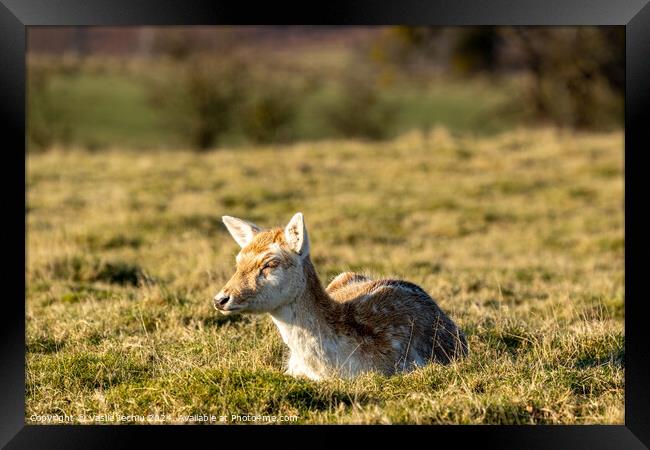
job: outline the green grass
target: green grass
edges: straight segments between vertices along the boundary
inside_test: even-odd
[[[428,134],[413,132],[383,143],[332,141],[284,146],[226,149],[201,154],[173,151],[155,153],[60,151],[28,155],[26,421],[34,414],[65,414],[74,416],[159,414],[168,423],[186,422],[191,414],[296,415],[299,423],[417,423],[544,424],[623,423],[624,379],[623,134],[567,134],[554,130],[518,130],[490,136],[453,135],[439,127]],[[450,366],[431,365],[408,374],[390,377],[368,374],[353,380],[308,381],[282,375],[287,352],[269,316],[218,316],[210,301],[233,272],[237,246],[220,223],[220,215],[240,216],[266,226],[284,224],[297,210],[304,212],[311,236],[313,260],[324,282],[343,270],[365,270],[380,276],[402,277],[423,286],[467,333],[471,356]]]
[[[93,149],[99,149],[116,145],[138,148],[153,148],[179,146],[183,140],[167,126],[164,114],[150,102],[150,94],[144,78],[122,73],[78,73],[53,77],[51,89],[52,102],[59,105],[65,114],[67,123],[71,126],[71,143]]]
[[[517,95],[512,82],[489,82],[477,80],[464,80],[464,82],[443,80],[431,83],[427,90],[403,87],[387,93],[388,100],[393,102],[400,107],[402,112],[396,119],[395,130],[401,134],[415,128],[426,130],[436,126],[442,126],[454,133],[471,133],[483,135],[492,134],[510,129],[518,121],[508,109],[513,107],[512,96]]]

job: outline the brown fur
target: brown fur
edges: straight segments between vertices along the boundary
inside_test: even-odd
[[[321,308],[329,323],[333,325],[337,333],[350,335],[361,341],[361,350],[372,358],[384,361],[385,372],[392,373],[395,369],[391,363],[399,357],[391,345],[392,340],[411,340],[410,346],[428,359],[446,364],[456,357],[467,354],[467,343],[464,335],[428,294],[418,287],[410,283],[391,280],[372,280],[364,275],[348,272],[335,283],[331,283],[323,292],[311,261],[306,266],[311,291],[319,292],[317,305]]]

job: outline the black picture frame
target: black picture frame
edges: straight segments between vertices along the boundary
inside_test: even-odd
[[[217,444],[228,445],[219,440],[228,437],[246,441],[255,433],[277,433],[281,443],[314,443],[313,432],[320,435],[319,442],[341,443],[337,431],[343,430],[363,438],[372,434],[381,439],[388,434],[409,432],[409,443],[460,445],[474,443],[482,447],[517,448],[635,449],[650,447],[650,327],[646,326],[643,251],[649,249],[642,186],[644,182],[642,156],[647,147],[650,89],[650,0],[457,0],[380,2],[371,0],[351,1],[331,0],[318,5],[308,2],[290,4],[195,0],[0,0],[0,122],[4,139],[2,191],[5,230],[2,236],[6,267],[1,333],[2,363],[0,370],[1,405],[0,442],[8,448],[115,448],[116,444],[127,445],[137,438],[155,439],[170,445],[187,444],[187,439],[197,434]],[[19,242],[16,236],[27,232],[21,210],[26,199],[19,195],[19,185],[25,186],[26,158],[18,153],[18,146],[25,146],[25,123],[26,27],[45,25],[168,25],[246,24],[437,25],[624,25],[626,32],[625,162],[625,292],[625,424],[608,426],[406,426],[384,427],[259,427],[117,426],[25,425],[25,316],[24,293],[25,241]]]

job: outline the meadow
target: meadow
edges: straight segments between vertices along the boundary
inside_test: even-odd
[[[407,133],[379,143],[347,139],[281,145],[228,147],[200,153],[179,150],[139,152],[116,148],[93,153],[81,148],[27,154],[26,381],[26,422],[34,424],[33,415],[66,414],[78,422],[104,423],[96,415],[159,415],[167,423],[186,423],[190,415],[226,416],[251,414],[297,416],[296,423],[433,424],[623,424],[624,414],[624,263],[623,132],[576,133],[550,128],[521,128],[489,135],[472,135],[441,128]],[[312,258],[324,284],[343,270],[363,271],[378,277],[400,277],[423,286],[468,334],[470,357],[447,366],[432,365],[392,378],[370,373],[352,380],[309,381],[283,375],[287,352],[269,316],[221,316],[212,307],[212,298],[232,274],[238,248],[220,221],[223,214],[249,219],[263,226],[284,225],[297,210],[304,213],[312,245]]]

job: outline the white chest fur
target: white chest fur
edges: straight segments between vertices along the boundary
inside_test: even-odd
[[[318,380],[331,375],[346,377],[353,376],[360,371],[362,364],[355,352],[358,346],[347,338],[335,335],[329,327],[312,314],[306,314],[295,306],[284,306],[272,313],[272,319],[277,326],[283,340],[290,350],[290,356],[287,373],[291,375],[304,375],[311,379]]]

